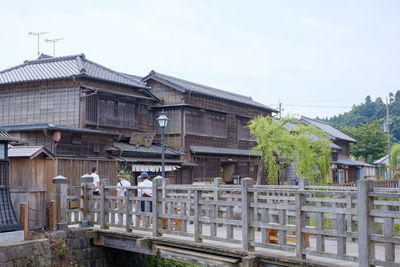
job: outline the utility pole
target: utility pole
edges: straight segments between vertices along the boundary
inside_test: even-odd
[[[279,119],[281,119],[282,113],[282,102],[281,104],[280,99],[278,99],[279,109]]]
[[[53,44],[53,57],[55,57],[55,43],[61,40],[63,40],[63,38],[60,38],[56,39],[47,39],[44,41],[48,42],[52,42]]]
[[[390,147],[390,130],[389,113],[389,104],[387,96],[386,99],[386,121],[384,124],[384,131],[387,132],[388,144],[388,149],[387,147],[388,153],[389,166],[388,169],[388,179],[391,180],[392,178],[392,176],[390,166]]]
[[[37,36],[37,45],[38,53],[38,57],[40,56],[39,45],[39,40],[41,35],[47,34],[50,32],[29,32],[29,35],[32,35]]]

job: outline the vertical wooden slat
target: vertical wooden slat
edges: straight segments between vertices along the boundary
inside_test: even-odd
[[[390,239],[394,237],[395,235],[394,222],[394,218],[390,217],[386,217],[384,218],[383,229],[383,234],[385,238]],[[385,261],[390,262],[394,262],[395,260],[395,248],[394,244],[390,242],[386,242],[385,245]],[[384,211],[388,211],[389,210],[387,205],[384,205],[382,210]]]
[[[345,218],[345,214],[341,214],[337,213],[336,215],[337,225],[337,233],[340,235],[345,235],[346,233],[346,227]],[[346,237],[337,237],[337,254],[342,256],[346,254]]]
[[[28,208],[28,203],[24,202],[21,202],[20,205],[20,222],[22,227],[24,231],[24,235],[25,239],[28,237],[29,233],[29,225]]]
[[[242,184],[242,192],[241,190],[242,203],[241,207],[242,211],[242,248],[246,251],[254,251],[254,246],[251,244],[254,240],[254,228],[250,225],[253,218],[252,208],[250,207],[251,201],[253,198],[253,193],[247,190],[253,186],[253,180],[250,178],[245,178],[241,180]]]
[[[325,250],[325,236],[321,234],[317,234],[316,237],[316,247],[317,251],[322,252],[326,251]],[[324,228],[324,212],[322,211],[316,213],[316,229],[319,230],[323,230]],[[318,208],[321,208],[322,206],[321,202],[319,200],[316,205],[317,205]]]
[[[202,191],[197,189],[194,189],[194,242],[199,243],[202,241],[200,237],[200,236],[202,232],[202,226],[200,220],[199,220],[201,216],[202,210],[201,201],[202,195]]]
[[[373,206],[373,202],[368,195],[368,193],[373,191],[373,181],[369,180],[362,179],[358,181],[358,188],[357,192],[358,202],[358,248],[359,266],[371,266],[370,259],[374,258],[374,245],[370,239],[371,229],[371,223],[374,227],[374,219],[369,214]]]
[[[306,215],[304,211],[302,211],[302,206],[305,205],[305,201],[306,195],[301,191],[304,191],[306,186],[308,185],[308,179],[300,179],[299,184],[299,188],[295,196],[296,219],[296,255],[297,259],[304,259],[306,258],[306,254],[304,252],[306,245],[305,239],[305,235],[302,231],[306,224]]]

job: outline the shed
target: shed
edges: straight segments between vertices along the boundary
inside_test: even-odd
[[[21,202],[27,202],[29,211],[29,230],[46,228],[48,224],[47,215],[47,203],[50,198],[50,193],[47,189],[51,184],[51,179],[54,175],[54,155],[43,146],[10,146],[8,151],[9,155],[10,169],[10,187],[11,197],[18,221],[19,219],[19,206]]]

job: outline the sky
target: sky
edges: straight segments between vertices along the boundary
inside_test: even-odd
[[[0,70],[12,67],[37,57],[37,38],[28,32],[50,32],[42,36],[39,44],[41,53],[53,55],[53,45],[44,39],[64,38],[56,43],[56,56],[74,55],[84,53],[88,59],[114,70],[140,76],[146,76],[151,70],[251,97],[256,101],[274,108],[281,102],[284,116],[330,117],[350,110],[352,105],[362,103],[368,94],[374,100],[378,97],[385,98],[391,92],[395,93],[400,87],[399,73],[400,67],[400,1],[305,0],[301,1],[270,0],[260,1],[252,0],[244,1],[202,0],[180,1],[176,0],[122,1],[39,1],[3,1],[0,7],[1,42],[0,47]]]

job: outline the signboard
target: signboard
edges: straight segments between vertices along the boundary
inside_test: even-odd
[[[129,143],[136,146],[143,146],[147,147],[151,146],[153,140],[155,135],[155,133],[132,133]]]

